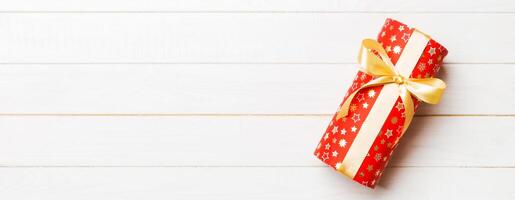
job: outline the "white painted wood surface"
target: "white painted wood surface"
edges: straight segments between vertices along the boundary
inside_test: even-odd
[[[358,48],[363,38],[375,38],[387,17],[392,17],[431,33],[434,38],[447,46],[452,53],[445,59],[446,63],[514,63],[513,48],[515,42],[511,38],[513,34],[512,24],[515,20],[515,14],[469,13],[339,13],[241,13],[125,13],[4,13],[0,21],[0,26],[10,29],[0,29],[0,43],[9,47],[0,49],[0,54],[3,63],[355,63]],[[495,49],[497,53],[476,53],[481,51]]]
[[[279,168],[261,167],[244,168],[238,167],[215,167],[185,168],[164,167],[124,168],[6,168],[0,169],[1,183],[0,191],[3,196],[18,197],[25,200],[54,199],[75,199],[79,200],[100,199],[126,200],[147,199],[201,199],[238,200],[243,198],[255,200],[268,199],[335,199],[386,199],[390,200],[405,199],[489,199],[493,196],[497,199],[515,199],[512,182],[515,178],[515,169],[455,168],[388,168],[389,172],[382,177],[382,187],[377,188],[373,191],[352,182],[327,167],[305,168],[277,167]]]
[[[324,166],[312,154],[321,135],[313,133],[323,132],[331,116],[94,116],[53,116],[43,117],[11,116],[2,118],[0,125],[0,163],[10,166],[179,166],[301,166]],[[458,167],[463,166],[476,167],[515,166],[515,160],[509,158],[515,150],[515,137],[507,137],[515,128],[515,124],[512,117],[416,117],[410,128],[410,132],[404,136],[402,142],[389,166],[411,167],[446,166]]]
[[[3,64],[0,72],[0,114],[16,113],[21,114],[91,114],[99,113],[120,114],[332,114],[337,108],[354,77],[359,67],[355,64],[135,64],[82,64],[78,65],[60,64]],[[418,115],[456,115],[501,114],[506,115],[515,114],[515,93],[508,91],[515,91],[515,79],[511,78],[515,64],[447,64],[442,69],[441,77],[446,80],[448,88],[440,105],[424,105]],[[495,103],[484,104],[493,98],[498,96]],[[502,87],[492,87],[492,85],[505,85]],[[488,91],[488,95],[477,92]]]
[[[368,1],[301,1],[286,0],[238,1],[232,0],[198,1],[92,0],[88,1],[24,0],[3,2],[0,8],[0,160],[0,199],[247,199],[343,199],[515,199],[512,183],[515,178],[515,85],[512,75],[515,71],[515,27],[515,2],[509,0],[447,1],[394,0],[382,2]],[[356,71],[355,59],[361,38],[375,36],[386,17],[394,17],[429,33],[451,50],[441,75],[449,85],[441,105],[422,107],[398,149],[378,188],[371,190],[361,187],[317,161],[312,152]]]
[[[208,2],[201,0],[176,0],[172,1],[162,0],[147,1],[143,0],[90,0],[86,1],[76,0],[47,0],[43,1],[37,0],[19,0],[11,2],[2,6],[1,10],[14,12],[25,11],[59,11],[64,12],[75,11],[131,11],[135,12],[148,11],[156,12],[171,11],[184,11],[189,12],[193,11],[210,12],[216,11],[221,12],[231,11],[232,12],[240,12],[257,11],[265,12],[274,11],[291,12],[308,11],[331,12],[418,12],[510,12],[515,11],[515,6],[511,0],[497,0],[493,1],[485,0],[477,0],[473,1],[461,0],[450,1],[442,0],[433,0],[429,3],[424,2],[419,0],[415,1],[409,0],[392,0],[387,2],[379,1],[372,1],[350,0],[346,1],[332,0],[311,1],[307,0],[252,0],[248,1],[232,0],[211,0]],[[426,3],[422,6],[421,7],[421,3]]]

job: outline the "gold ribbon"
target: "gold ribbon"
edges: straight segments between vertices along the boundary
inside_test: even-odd
[[[351,101],[358,92],[366,88],[376,86],[388,84],[396,84],[399,88],[399,95],[404,105],[405,111],[405,120],[402,134],[407,129],[414,115],[414,104],[411,97],[413,94],[417,99],[430,104],[437,104],[439,101],[447,85],[441,80],[437,78],[425,78],[421,79],[415,78],[407,78],[401,75],[398,70],[393,64],[382,46],[377,41],[370,39],[364,39],[358,57],[358,62],[361,67],[361,71],[366,73],[375,77],[373,80],[363,85],[348,96],[345,102],[341,106],[336,118],[337,119],[347,116]]]

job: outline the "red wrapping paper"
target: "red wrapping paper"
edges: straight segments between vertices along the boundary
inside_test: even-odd
[[[343,160],[351,147],[357,145],[364,145],[354,141],[371,109],[374,105],[379,94],[384,86],[375,86],[359,91],[351,102],[349,112],[347,116],[343,118],[337,119],[337,112],[333,117],[322,138],[315,151],[315,155],[325,163],[335,169],[341,169]],[[384,122],[372,122],[375,123],[382,123],[382,127],[370,147],[367,146],[368,152],[361,163],[359,168],[355,174],[351,175],[344,173],[355,181],[370,188],[374,188],[378,182],[388,162],[402,135],[403,125],[405,120],[404,111],[404,104],[399,96]],[[377,40],[383,47],[386,51],[393,64],[397,62],[411,36],[415,29],[393,19],[387,19],[378,36]],[[443,59],[447,54],[447,50],[441,45],[432,39],[430,39],[412,72],[410,77],[417,78],[432,78],[439,70],[442,63]],[[343,101],[345,101],[347,96],[352,93],[366,83],[375,78],[359,70]],[[420,103],[416,98],[412,97],[416,109]]]

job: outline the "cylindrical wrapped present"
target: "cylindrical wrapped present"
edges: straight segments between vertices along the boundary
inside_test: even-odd
[[[396,146],[412,119],[415,111],[421,101],[432,104],[437,104],[445,88],[445,83],[439,79],[433,78],[438,71],[447,52],[445,48],[425,34],[400,22],[388,18],[378,36],[378,40],[364,40],[358,58],[360,69],[337,112],[333,117],[328,127],[316,149],[315,154],[321,160],[341,173],[366,186],[374,188],[382,174]]]

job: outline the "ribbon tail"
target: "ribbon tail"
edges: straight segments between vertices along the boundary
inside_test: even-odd
[[[339,118],[346,117],[348,114],[348,110],[351,102],[354,98],[354,97],[357,93],[358,92],[363,88],[361,87],[349,95],[345,101],[340,107],[338,113],[336,117],[336,120],[341,119]]]
[[[351,103],[357,93],[363,89],[370,87],[387,84],[388,83],[394,83],[395,81],[393,77],[394,76],[381,76],[363,85],[359,88],[349,95],[340,108],[336,117],[337,120],[348,115],[348,111]]]
[[[360,66],[360,70],[368,74],[375,76],[387,76],[396,75],[396,70],[394,66],[391,62],[386,52],[383,48],[376,40],[366,39],[362,41],[362,46],[358,55],[358,62]],[[377,55],[374,53],[376,51]]]
[[[404,122],[402,131],[401,136],[403,135],[409,126],[414,116],[415,111],[414,108],[414,104],[412,99],[410,93],[404,85],[400,85],[400,96],[404,106],[405,121]]]

